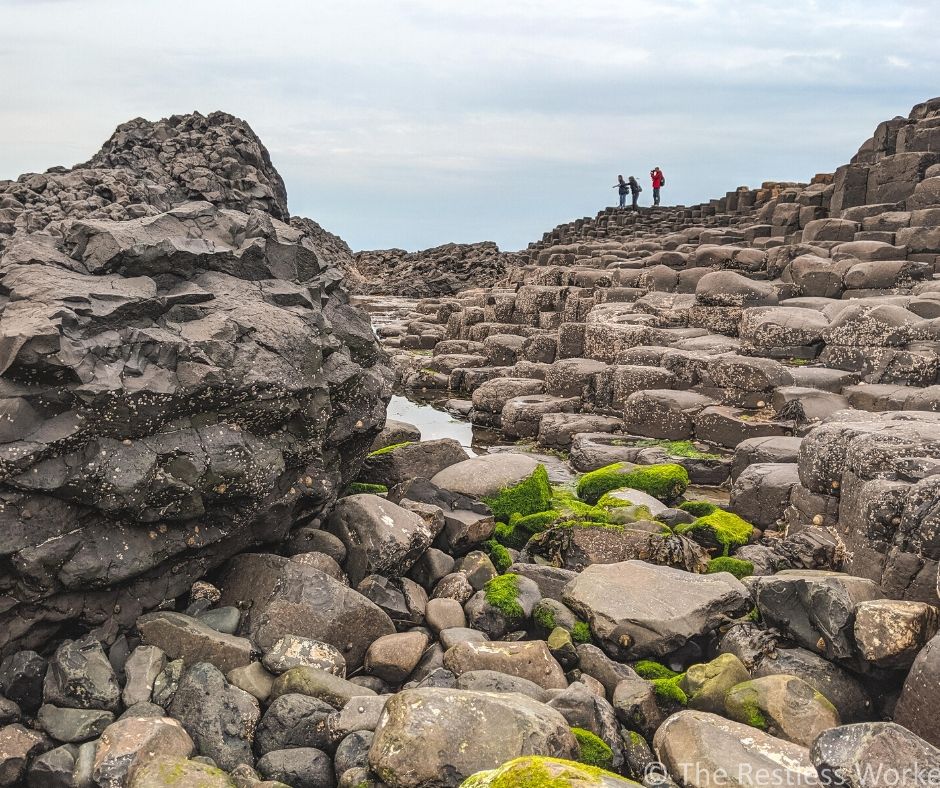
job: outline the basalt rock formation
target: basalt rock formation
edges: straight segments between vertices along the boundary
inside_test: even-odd
[[[492,286],[504,277],[510,268],[523,260],[519,255],[502,252],[492,241],[470,244],[448,244],[416,252],[409,252],[399,249],[362,251],[354,254],[355,269],[365,280],[355,285],[355,292],[361,294],[388,294],[416,298],[455,295],[469,288]]]
[[[40,644],[61,626],[99,626],[107,637],[141,613],[179,595],[214,566],[252,544],[280,541],[294,525],[316,518],[354,476],[384,419],[385,375],[367,316],[350,306],[341,284],[347,247],[310,220],[289,218],[284,186],[263,145],[244,122],[224,113],[125,123],[89,163],[0,183],[0,385],[3,414],[0,431],[0,650]]]

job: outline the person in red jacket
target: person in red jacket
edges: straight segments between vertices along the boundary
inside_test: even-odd
[[[653,191],[653,204],[657,207],[660,203],[660,188],[665,185],[665,176],[657,165],[650,173]]]

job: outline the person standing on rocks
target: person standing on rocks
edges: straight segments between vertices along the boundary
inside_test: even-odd
[[[624,209],[626,197],[630,189],[628,184],[622,175],[618,175],[618,183],[612,187],[618,189],[619,199],[619,207]]]
[[[632,211],[638,211],[638,197],[642,189],[635,177],[631,175],[628,180],[628,183],[632,197]]]
[[[665,176],[657,165],[651,170],[650,175],[652,181],[653,193],[653,205],[657,207],[660,203],[660,190],[665,184]]]

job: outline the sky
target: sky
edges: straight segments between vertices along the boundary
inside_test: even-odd
[[[495,240],[503,250],[518,250],[560,223],[593,214],[616,201],[616,174],[635,175],[645,187],[640,203],[650,200],[649,169],[658,164],[667,176],[662,202],[692,204],[768,180],[804,180],[845,163],[882,120],[908,113],[913,104],[940,94],[940,49],[936,45],[936,0],[765,0],[338,0],[0,0],[0,72],[5,76],[0,112],[0,179],[86,161],[122,122],[137,116],[155,119],[182,112],[224,110],[245,119],[265,143],[287,186],[290,212],[311,217],[358,249],[398,247],[415,250],[453,241]]]

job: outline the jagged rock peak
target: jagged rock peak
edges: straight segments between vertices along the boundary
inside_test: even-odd
[[[42,174],[30,173],[19,176],[15,181],[0,181],[0,245],[4,237],[42,231],[55,235],[65,235],[64,219],[99,219],[124,220],[154,215],[193,200],[206,201],[221,207],[245,211],[259,209],[282,221],[289,221],[286,190],[265,146],[246,122],[225,112],[214,112],[206,116],[196,112],[155,121],[137,118],[120,125],[98,153],[87,162],[69,169],[55,166]]]

